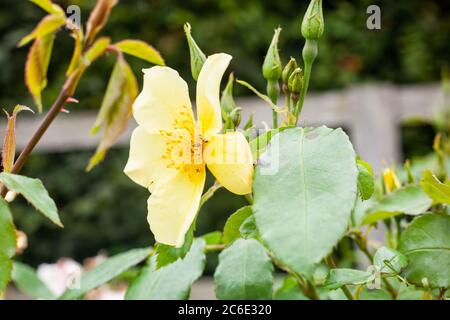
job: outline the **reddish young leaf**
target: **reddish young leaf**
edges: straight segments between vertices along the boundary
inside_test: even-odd
[[[99,31],[103,28],[107,21],[109,17],[111,11],[113,7],[117,4],[118,0],[97,0],[97,4],[91,13],[88,19],[87,24],[86,38],[88,44],[92,43],[92,42]]]
[[[16,140],[15,127],[16,117],[19,112],[25,110],[33,112],[30,108],[22,105],[16,105],[13,111],[12,115],[10,115],[5,111],[8,118],[6,134],[4,139],[2,153],[2,162],[3,172],[10,172],[14,164],[16,147]]]

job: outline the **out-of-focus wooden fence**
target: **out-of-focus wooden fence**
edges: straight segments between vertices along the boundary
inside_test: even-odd
[[[400,86],[388,84],[355,85],[347,89],[312,94],[307,97],[303,109],[301,125],[313,126],[324,125],[332,127],[342,126],[349,134],[357,152],[367,161],[373,165],[375,170],[379,170],[382,164],[398,163],[401,158],[400,137],[400,122],[408,117],[417,116],[429,119],[444,103],[444,94],[438,84]],[[91,136],[90,131],[96,116],[95,112],[82,111],[76,112],[76,105],[71,105],[71,113],[60,115],[51,126],[38,145],[37,152],[63,152],[81,149],[95,149],[100,136]],[[243,117],[244,121],[250,114],[254,114],[254,123],[262,129],[262,121],[271,124],[271,108],[258,98],[240,98],[236,103],[243,108]],[[17,122],[17,143],[18,149],[22,149],[41,121],[40,117],[27,117],[22,113]],[[135,124],[132,120],[126,132],[119,140],[118,145],[125,145],[129,143],[129,139]],[[0,130],[4,135],[6,122],[4,119],[0,124]]]

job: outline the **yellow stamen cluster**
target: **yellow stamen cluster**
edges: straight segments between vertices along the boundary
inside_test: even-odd
[[[202,172],[204,169],[202,153],[203,140],[200,131],[194,122],[192,114],[187,106],[183,106],[183,110],[179,114],[174,121],[171,130],[161,130],[159,131],[162,136],[166,137],[168,141],[166,145],[166,149],[162,157],[162,158],[170,161],[167,167],[186,172],[190,176]]]

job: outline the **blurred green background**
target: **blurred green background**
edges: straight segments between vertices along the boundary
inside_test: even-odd
[[[320,42],[319,56],[314,68],[311,83],[311,90],[324,90],[343,87],[357,83],[380,81],[399,83],[439,82],[442,67],[448,64],[450,55],[450,1],[430,1],[414,0],[392,1],[359,0],[353,1],[328,1],[324,0],[326,31]],[[66,229],[63,233],[49,224],[22,201],[15,202],[13,208],[18,227],[28,234],[31,245],[21,257],[31,264],[53,261],[62,256],[71,256],[78,260],[95,254],[103,248],[114,254],[131,247],[147,245],[153,241],[146,222],[146,200],[149,192],[131,182],[122,172],[127,156],[127,149],[116,149],[111,151],[104,163],[89,174],[83,172],[92,151],[73,152],[62,154],[37,154],[32,156],[23,173],[30,176],[41,178],[58,204]],[[247,80],[263,91],[265,84],[259,71],[274,29],[280,25],[283,29],[280,40],[281,56],[285,63],[291,55],[298,58],[303,44],[300,35],[300,23],[308,1],[290,0],[277,1],[199,0],[170,1],[156,0],[122,0],[113,10],[110,21],[102,33],[111,36],[114,42],[126,38],[142,39],[152,44],[161,51],[168,65],[180,71],[181,75],[191,83],[188,50],[183,31],[184,22],[189,21],[193,28],[193,35],[205,53],[226,52],[234,56],[231,68],[238,78]],[[23,71],[27,49],[15,47],[20,38],[29,32],[44,15],[43,11],[28,1],[2,0],[0,6],[0,105],[9,109],[17,103],[33,105],[23,83]],[[112,67],[113,57],[108,57],[95,63],[82,80],[76,95],[81,101],[76,109],[98,109]],[[243,199],[222,190],[202,209],[197,234],[221,229],[227,216],[244,203]],[[59,33],[56,41],[49,71],[49,85],[44,94],[44,105],[49,105],[58,93],[73,47],[72,40],[65,31]],[[434,133],[432,127],[404,128],[403,151],[408,156],[428,153]],[[371,31],[366,28],[366,8],[374,3],[381,6],[382,30]],[[89,11],[95,4],[94,0],[54,1],[65,7],[73,3],[81,7],[82,21],[86,21]],[[148,64],[130,57],[130,62],[137,75]],[[248,94],[246,90],[238,89],[237,94]]]

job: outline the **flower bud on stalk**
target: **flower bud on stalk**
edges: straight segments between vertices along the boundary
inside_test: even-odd
[[[322,7],[322,0],[312,0],[309,5],[306,12],[302,22],[301,29],[301,33],[304,38],[308,40],[317,40],[323,35],[324,29],[324,21]]]
[[[282,72],[282,77],[281,75],[283,85],[282,88],[284,93],[287,95],[289,94],[289,89],[288,84],[289,78],[294,71],[298,66],[296,62],[295,58],[291,57],[289,61],[284,68]]]
[[[288,88],[291,93],[291,97],[295,104],[298,101],[300,92],[301,92],[303,85],[303,73],[301,68],[296,68],[289,78],[288,83]]]
[[[206,57],[193,38],[191,34],[191,27],[189,23],[185,23],[184,28],[189,48],[190,53],[191,65],[191,70],[192,76],[196,81],[205,62],[206,61]]]
[[[306,93],[307,93],[312,66],[318,54],[318,39],[323,35],[324,29],[324,21],[322,7],[322,0],[311,0],[302,22],[301,31],[302,36],[306,39],[302,54],[304,65],[304,78],[302,90],[299,99],[295,108],[295,117],[297,120],[302,109]]]
[[[267,94],[273,103],[276,104],[280,91],[279,83],[278,82],[281,76],[282,72],[281,60],[279,55],[278,48],[278,38],[282,28],[276,28],[272,40],[266,55],[262,68],[263,75],[267,82]],[[278,125],[277,115],[275,111],[273,111],[273,126],[275,129]]]

